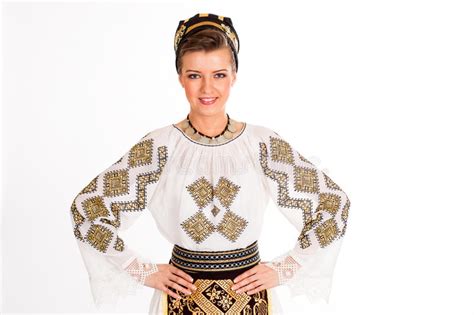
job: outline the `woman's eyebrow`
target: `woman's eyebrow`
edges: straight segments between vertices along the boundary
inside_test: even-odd
[[[189,69],[189,70],[184,71],[187,72],[196,72],[200,73],[200,71],[196,70]],[[222,69],[214,71],[213,72],[213,73],[223,71],[229,71],[226,69]]]

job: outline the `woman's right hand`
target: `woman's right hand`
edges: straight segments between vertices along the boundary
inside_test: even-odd
[[[158,271],[151,274],[146,277],[144,285],[153,288],[158,289],[177,299],[182,298],[177,294],[168,287],[172,287],[186,294],[190,294],[197,289],[193,282],[192,277],[180,269],[170,264],[156,264]]]

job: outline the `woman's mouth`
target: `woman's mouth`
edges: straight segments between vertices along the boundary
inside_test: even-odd
[[[199,98],[199,99],[201,103],[201,104],[206,105],[210,105],[214,104],[217,98],[218,97],[208,97],[204,98]]]

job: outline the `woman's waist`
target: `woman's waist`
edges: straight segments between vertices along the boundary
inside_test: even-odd
[[[258,242],[256,241],[246,247],[231,250],[215,251],[201,251],[191,250],[175,244],[173,248],[170,263],[194,277],[198,278],[219,279],[232,278],[251,268],[260,262],[260,257],[258,247]]]

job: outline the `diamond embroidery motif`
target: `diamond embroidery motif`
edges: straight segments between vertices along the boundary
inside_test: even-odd
[[[106,173],[104,177],[104,196],[108,197],[126,194],[128,193],[129,183],[129,177],[128,170],[124,169],[125,170],[119,170]]]
[[[137,144],[130,150],[129,159],[129,167],[131,168],[152,163],[153,149],[153,141],[152,139],[148,139]]]
[[[223,177],[221,177],[218,182],[215,189],[215,195],[220,202],[224,207],[229,208],[240,188],[241,187],[233,183],[229,180]]]
[[[324,222],[316,228],[315,233],[322,248],[323,247],[324,247],[331,243],[339,234],[340,232],[337,226],[337,225],[336,221],[332,218]]]
[[[217,231],[225,237],[233,242],[235,242],[245,228],[247,226],[248,222],[239,216],[230,211],[226,211],[222,220],[217,227]]]
[[[97,218],[100,217],[104,217],[108,216],[108,210],[104,203],[103,198],[99,196],[95,196],[97,197],[90,198],[84,201],[82,205],[85,211],[86,216],[89,221],[93,221]]]
[[[306,192],[313,193],[318,193],[317,175],[315,170],[313,169],[298,166],[294,166],[294,186],[296,191]]]
[[[213,197],[213,189],[212,184],[207,180],[203,176],[190,185],[186,186],[187,190],[191,195],[200,209],[201,209],[208,205],[211,201]]]
[[[204,240],[211,234],[215,231],[215,226],[209,221],[201,210],[180,224],[186,232],[196,243],[200,243]]]
[[[109,244],[111,241],[113,234],[111,231],[103,226],[94,224],[89,229],[85,238],[93,247],[100,251],[105,253]]]
[[[220,211],[221,210],[217,207],[215,205],[211,211],[214,216],[218,216],[217,215]]]
[[[273,137],[270,137],[270,143],[271,159],[276,162],[280,162],[285,163],[292,165],[294,164],[294,159],[291,147],[287,142],[282,139],[277,138]]]
[[[327,193],[321,193],[320,196],[320,202],[318,206],[317,211],[322,210],[326,211],[334,215],[336,214],[339,208],[340,204],[340,197],[336,195]]]

